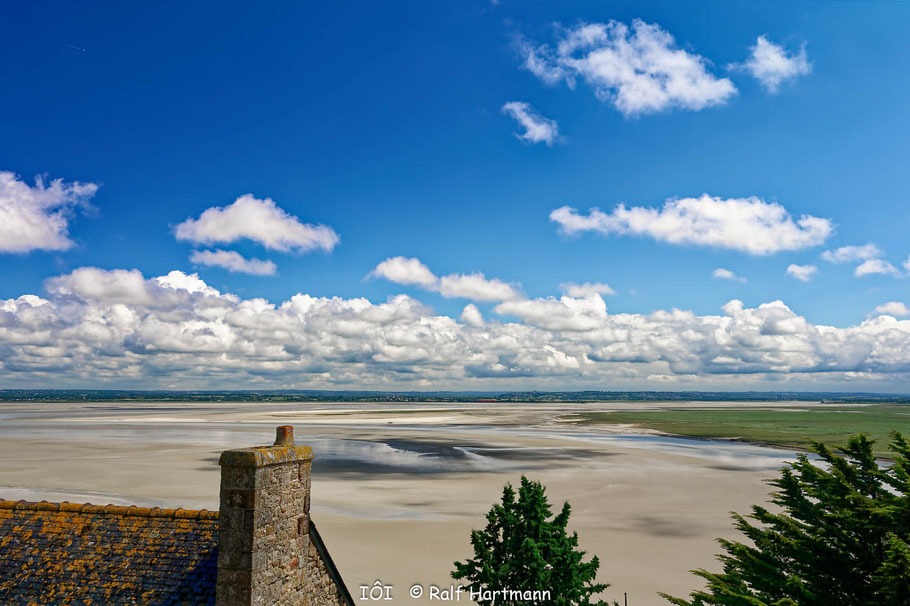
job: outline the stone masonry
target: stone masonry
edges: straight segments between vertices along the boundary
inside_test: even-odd
[[[216,596],[216,606],[272,606],[310,604],[342,604],[341,596],[333,594],[322,584],[326,570],[320,557],[314,558],[309,529],[310,483],[312,452],[311,447],[294,445],[292,426],[277,427],[275,445],[224,451],[219,461],[222,469],[221,480]]]
[[[316,544],[322,541],[311,522],[308,561],[307,583],[303,592],[302,606],[353,606],[353,600],[340,577],[332,575],[334,565],[323,544],[323,551],[329,559],[325,560]]]

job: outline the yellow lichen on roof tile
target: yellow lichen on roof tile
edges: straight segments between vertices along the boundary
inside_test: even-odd
[[[218,511],[169,509],[64,503],[30,503],[23,501],[0,501],[0,558],[5,563],[0,569],[0,603],[73,603],[88,604],[170,602],[193,604],[213,604],[217,549]]]

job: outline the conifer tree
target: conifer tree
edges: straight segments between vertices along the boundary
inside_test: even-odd
[[[527,604],[551,606],[606,606],[604,601],[590,602],[592,596],[606,589],[609,585],[594,582],[600,562],[596,556],[584,563],[585,552],[578,549],[578,533],[567,534],[566,529],[571,509],[569,503],[565,502],[560,513],[553,517],[543,486],[522,476],[517,501],[515,492],[510,483],[504,487],[500,503],[493,506],[486,516],[487,522],[485,529],[472,531],[471,540],[475,556],[463,562],[455,562],[452,577],[469,581],[467,587],[475,591],[505,589],[521,591],[550,590],[550,600],[527,601],[498,598],[478,601],[479,606],[517,606]]]
[[[853,437],[839,455],[820,443],[813,444],[820,461],[802,454],[782,470],[780,477],[769,482],[777,488],[771,500],[780,510],[773,512],[755,505],[747,518],[734,513],[734,526],[746,536],[748,543],[721,539],[723,573],[712,573],[702,569],[692,572],[708,581],[705,590],[693,592],[688,600],[661,594],[676,606],[910,606],[910,448],[903,436],[894,432],[891,446],[894,462],[880,466],[873,454],[873,442],[863,435]]]

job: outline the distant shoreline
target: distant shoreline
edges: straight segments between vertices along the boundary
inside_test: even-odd
[[[0,402],[222,402],[226,403],[261,402],[391,402],[408,403],[431,402],[522,403],[667,402],[766,402],[799,401],[838,404],[879,403],[910,403],[910,394],[890,394],[855,392],[792,392],[638,391],[507,391],[491,392],[469,391],[388,391],[256,390],[124,390],[38,389],[2,389],[0,393]]]

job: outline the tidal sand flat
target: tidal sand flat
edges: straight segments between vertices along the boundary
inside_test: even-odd
[[[769,489],[765,483],[793,452],[730,441],[677,438],[620,424],[581,425],[570,420],[578,415],[623,410],[635,405],[608,403],[578,404],[325,404],[154,404],[146,403],[6,404],[0,411],[0,498],[146,505],[218,509],[219,455],[223,449],[269,443],[276,425],[294,424],[297,442],[314,447],[312,514],[355,600],[362,586],[378,580],[394,586],[394,604],[439,603],[407,597],[411,584],[449,586],[453,560],[470,557],[469,530],[483,526],[485,513],[500,495],[504,482],[518,483],[521,473],[544,483],[555,509],[566,499],[572,504],[571,528],[579,533],[582,547],[601,559],[600,578],[612,585],[605,595],[638,606],[665,604],[656,591],[683,594],[701,585],[688,571],[698,567],[716,568],[717,536],[732,536],[729,511],[745,512],[751,504],[767,501]]]

